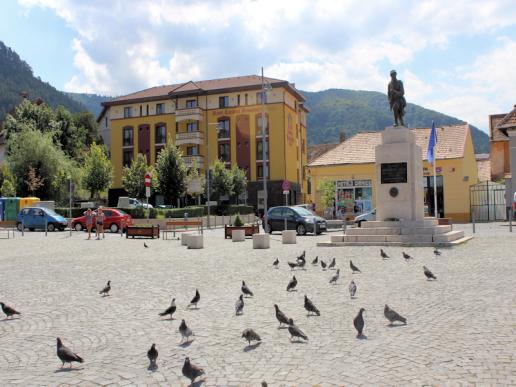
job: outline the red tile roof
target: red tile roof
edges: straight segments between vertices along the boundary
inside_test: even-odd
[[[367,163],[375,163],[375,147],[381,144],[381,132],[362,132],[339,144],[334,149],[330,150],[307,165],[313,167],[331,165]],[[460,158],[464,156],[465,145],[467,136],[470,129],[468,124],[436,127],[438,140],[436,146],[436,155],[437,159],[447,159]],[[416,128],[411,130],[415,135],[417,144],[421,147],[424,161],[426,158],[429,139],[431,128]]]
[[[505,117],[498,122],[496,126],[496,129],[498,129],[505,133],[507,129],[512,128],[516,128],[516,105],[514,105],[514,107],[512,111],[508,113]]]

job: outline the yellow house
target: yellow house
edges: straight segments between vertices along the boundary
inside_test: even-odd
[[[310,179],[310,194],[309,199],[315,202],[317,213],[323,213],[325,209],[321,202],[321,193],[317,189],[323,180],[335,181],[335,211],[345,217],[350,218],[376,207],[375,147],[381,143],[381,132],[362,132],[343,142],[310,163],[307,167],[308,178]],[[469,187],[478,182],[477,167],[469,124],[446,126],[437,128],[436,163],[438,210],[440,217],[450,217],[455,222],[465,222],[470,220],[470,198]],[[433,169],[426,159],[430,131],[429,127],[413,129],[417,144],[422,148],[423,167],[422,176],[425,196],[424,201],[430,215],[434,215],[433,188]]]
[[[246,171],[248,182],[247,203],[259,208],[263,205],[263,175],[261,118],[263,108],[265,113],[266,153],[269,174],[267,191],[268,197],[268,206],[283,204],[282,183],[286,179],[290,184],[289,201],[293,204],[304,201],[307,185],[304,173],[307,160],[306,117],[308,111],[304,104],[305,100],[294,85],[283,79],[263,78],[268,88],[262,106],[262,79],[259,75],[246,76],[200,81],[191,81],[180,84],[154,87],[117,98],[102,104],[104,109],[99,117],[109,126],[111,159],[114,169],[114,183],[110,195],[110,203],[114,203],[117,197],[124,194],[122,183],[122,169],[139,153],[146,155],[149,164],[154,164],[160,150],[170,141],[182,150],[184,162],[190,167],[197,166],[202,173],[218,158],[229,168],[235,164]]]

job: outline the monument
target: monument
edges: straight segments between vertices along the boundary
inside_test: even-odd
[[[394,126],[387,127],[381,134],[381,144],[375,147],[376,177],[375,181],[376,209],[376,220],[363,223],[362,228],[347,228],[344,235],[332,235],[330,242],[317,243],[321,246],[359,245],[453,245],[467,241],[471,237],[464,237],[464,231],[453,231],[450,224],[439,224],[438,219],[431,217],[424,217],[423,164],[421,147],[417,145],[414,133],[406,127],[403,119],[405,112],[406,101],[404,95],[404,87],[402,81],[396,78],[396,70],[390,72],[391,80],[388,86],[388,95],[389,104],[394,116]]]

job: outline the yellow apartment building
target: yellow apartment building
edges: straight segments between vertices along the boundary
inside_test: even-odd
[[[362,132],[341,143],[308,164],[307,169],[311,192],[308,199],[316,203],[316,209],[319,214],[325,211],[321,202],[321,195],[317,188],[322,180],[335,181],[335,209],[348,219],[372,209],[376,207],[375,147],[381,143],[381,132]],[[470,220],[470,186],[478,182],[476,159],[469,124],[437,127],[436,163],[438,210],[440,217],[450,217],[455,222],[466,222]],[[430,215],[434,215],[433,188],[433,169],[426,159],[429,138],[431,129],[427,128],[413,129],[417,144],[422,148],[423,167],[422,176],[425,196],[424,201]]]
[[[116,98],[102,104],[103,110],[98,119],[110,136],[109,143],[111,160],[114,168],[114,181],[109,197],[110,204],[116,204],[117,198],[125,193],[122,186],[122,167],[130,163],[138,153],[144,154],[150,166],[155,163],[160,150],[170,141],[181,149],[185,163],[191,167],[196,165],[202,173],[218,158],[229,168],[235,164],[246,171],[248,182],[247,203],[258,208],[263,207],[263,174],[261,118],[262,108],[262,80],[260,76],[251,75],[154,87]],[[293,84],[287,81],[265,77],[264,81],[268,87],[265,97],[266,164],[270,172],[268,180],[268,206],[284,204],[281,184],[286,179],[290,184],[289,202],[293,204],[303,202],[306,196],[307,184],[304,172],[307,161],[306,119],[308,111],[304,104],[305,100]]]

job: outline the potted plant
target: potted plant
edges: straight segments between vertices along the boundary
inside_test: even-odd
[[[225,239],[229,237],[230,239],[232,236],[232,231],[235,230],[244,230],[245,232],[245,236],[251,236],[256,233],[259,233],[259,226],[254,224],[244,224],[244,223],[240,217],[241,216],[237,213],[233,222],[233,225],[225,225]]]

